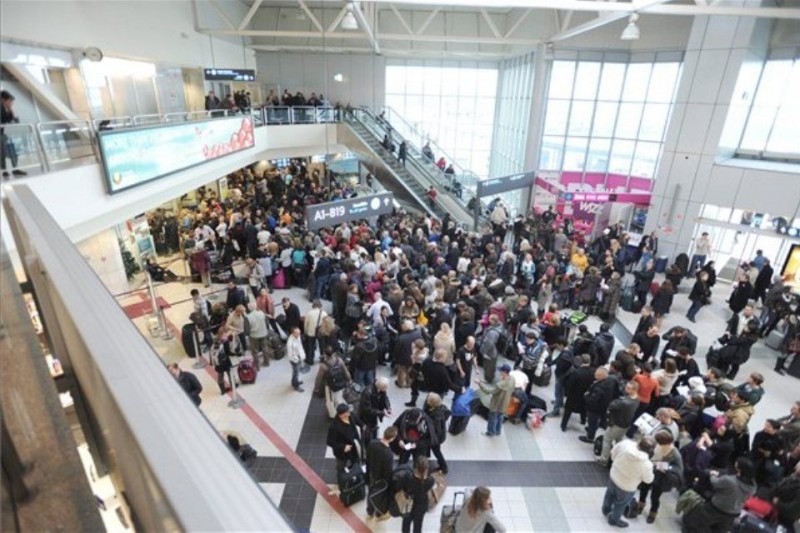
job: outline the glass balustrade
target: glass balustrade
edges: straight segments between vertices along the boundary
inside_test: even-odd
[[[21,176],[32,173],[43,173],[46,169],[44,165],[35,127],[31,124],[3,124],[2,129],[2,138],[0,142],[4,143],[3,150],[3,173],[5,178],[12,174]]]
[[[94,130],[90,121],[83,120],[70,120],[39,123],[37,127],[46,166],[51,169],[54,165],[70,162],[79,162],[83,160],[96,161],[96,155],[94,141]]]

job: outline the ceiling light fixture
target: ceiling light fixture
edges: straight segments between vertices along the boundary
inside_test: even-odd
[[[344,30],[358,30],[359,28],[357,20],[353,12],[352,4],[348,4],[347,8],[349,10],[342,19],[341,24],[341,28]]]
[[[626,27],[623,31],[620,37],[621,40],[638,40],[640,37],[640,30],[636,23],[640,16],[636,13],[632,13],[629,18],[629,21]]]

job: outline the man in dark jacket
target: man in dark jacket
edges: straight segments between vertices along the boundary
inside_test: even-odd
[[[396,339],[392,355],[393,361],[397,368],[397,379],[395,383],[400,388],[409,388],[408,375],[412,364],[412,355],[415,341],[422,338],[422,334],[419,328],[414,327],[414,323],[410,320],[405,320],[401,325],[401,332]]]
[[[551,412],[547,413],[547,416],[559,416],[564,400],[564,382],[567,375],[573,371],[574,364],[573,359],[575,356],[572,350],[566,347],[566,342],[562,337],[555,342],[553,349],[544,363],[549,366],[555,366],[554,373],[555,377],[554,396],[555,396],[553,408]]]
[[[766,298],[767,290],[769,289],[772,282],[772,278],[774,271],[768,259],[766,259],[756,278],[753,291],[752,298],[756,303],[760,298],[764,304],[766,302]]]
[[[332,284],[330,289],[333,308],[333,316],[337,317],[337,321],[342,319],[339,317],[344,317],[347,300],[348,287],[346,274],[340,273],[337,278]]]
[[[612,446],[617,442],[625,438],[625,434],[632,423],[637,409],[639,406],[638,394],[639,386],[637,382],[633,381],[629,381],[626,385],[625,390],[625,396],[612,401],[609,406],[608,411],[608,427],[603,436],[603,442],[601,455],[596,460],[605,466],[608,462]]]
[[[397,427],[391,426],[384,430],[382,439],[375,438],[369,443],[366,453],[366,460],[369,483],[369,494],[367,500],[367,513],[369,518],[378,517],[382,518],[389,512],[390,485],[392,480],[394,456],[390,446],[396,439],[398,432]]]
[[[287,296],[282,299],[282,306],[284,311],[285,321],[285,327],[284,329],[287,333],[292,331],[295,328],[302,328],[300,313],[298,306],[292,302]]]
[[[599,331],[592,341],[589,352],[592,357],[592,365],[596,367],[606,365],[613,350],[615,342],[615,337],[610,331],[610,326],[606,323],[602,323]]]
[[[359,447],[360,439],[359,430],[351,415],[349,406],[343,402],[336,407],[336,416],[329,427],[326,443],[331,448],[336,459],[337,473],[345,469],[360,462],[360,456]]]
[[[422,370],[425,386],[425,390],[436,393],[443,398],[450,390],[457,394],[461,392],[461,386],[453,381],[450,373],[448,369],[444,364],[448,353],[444,350],[440,349],[435,352],[433,356],[425,360],[422,365]],[[405,405],[408,407],[415,407],[419,392],[418,387],[412,387],[412,393],[411,400]]]
[[[169,371],[178,382],[181,387],[195,404],[196,406],[200,406],[202,401],[200,395],[203,389],[198,379],[194,374],[187,372],[183,372],[179,367],[177,363],[171,363],[168,367]]]
[[[395,452],[399,454],[399,464],[405,464],[413,455],[414,461],[419,456],[427,457],[432,446],[439,444],[433,422],[425,412],[418,408],[410,408],[403,412],[396,420],[393,425],[398,428],[398,437],[393,446]]]
[[[227,286],[226,301],[226,307],[230,312],[240,305],[246,305],[246,296],[243,290],[237,286],[233,281],[229,281]]]
[[[579,356],[582,365],[565,377],[564,384],[565,399],[564,412],[561,423],[561,428],[562,432],[566,431],[568,421],[573,413],[579,413],[581,420],[581,424],[586,424],[585,394],[589,389],[594,381],[594,370],[591,366],[591,356],[584,354]]]
[[[353,340],[355,343],[351,356],[351,361],[355,376],[354,381],[366,387],[375,382],[376,369],[380,352],[380,345],[374,334],[360,327],[353,335]]]
[[[388,384],[388,379],[383,376],[372,384],[368,385],[363,391],[359,401],[358,412],[359,418],[364,425],[369,438],[376,439],[379,423],[383,420],[384,416],[391,414],[391,405],[387,394]]]
[[[675,326],[662,335],[662,339],[667,341],[661,355],[662,368],[663,366],[663,361],[671,355],[667,353],[669,350],[678,351],[679,348],[684,347],[688,348],[691,354],[695,354],[697,343],[697,337],[689,330],[680,326]]]
[[[598,427],[606,428],[607,424],[607,413],[608,407],[613,400],[617,398],[618,392],[618,384],[616,379],[610,376],[608,370],[604,367],[598,367],[594,375],[595,380],[585,395],[585,400],[588,423],[586,429],[587,435],[578,437],[580,441],[593,444]]]
[[[655,364],[655,359],[660,341],[659,331],[658,326],[652,325],[646,332],[642,332],[635,334],[631,342],[638,344],[641,351],[642,357],[636,361],[637,366],[641,367],[647,363]]]

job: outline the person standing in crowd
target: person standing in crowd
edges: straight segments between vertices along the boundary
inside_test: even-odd
[[[439,469],[445,476],[448,472],[448,465],[441,450],[441,446],[447,438],[447,422],[452,412],[442,402],[441,395],[431,391],[426,398],[425,402],[424,411],[428,416],[433,424],[432,430],[435,434],[431,442],[430,448],[437,460]]]
[[[654,466],[650,459],[654,452],[655,444],[652,438],[646,437],[637,443],[631,440],[624,440],[616,444],[611,451],[612,466],[608,485],[605,494],[602,506],[602,514],[607,517],[609,525],[622,528],[628,527],[628,523],[622,519],[622,514],[635,498],[636,491],[642,483],[651,484],[654,479]]]
[[[487,531],[491,531],[499,533],[504,533],[506,529],[502,522],[498,519],[494,513],[490,489],[484,486],[477,486],[466,499],[455,523],[455,533],[483,533]]]
[[[359,448],[361,440],[359,432],[358,425],[351,415],[350,408],[346,403],[340,403],[335,410],[336,415],[329,427],[326,440],[327,446],[331,448],[336,461],[336,471],[339,472],[360,465],[361,452]]]
[[[643,307],[647,304],[646,300],[651,288],[655,274],[654,261],[650,260],[644,264],[644,268],[640,271],[635,271],[634,276],[636,285],[636,292],[639,304]]]
[[[652,459],[654,466],[654,477],[651,483],[642,482],[639,487],[639,499],[638,504],[632,504],[631,508],[633,511],[631,517],[635,517],[642,513],[645,508],[648,494],[651,498],[651,505],[646,520],[648,524],[654,523],[660,506],[660,499],[663,493],[681,487],[683,478],[683,461],[680,453],[674,444],[675,440],[669,431],[658,431],[654,438],[656,446]]]
[[[711,255],[712,249],[711,240],[707,232],[703,232],[700,238],[695,241],[695,249],[693,254],[685,277],[689,278],[695,275],[697,269],[703,267],[707,258]]]
[[[289,337],[287,341],[286,349],[292,372],[291,383],[292,388],[298,392],[305,392],[302,386],[303,382],[299,378],[300,368],[306,356],[305,356],[299,327],[293,327],[290,331]]]
[[[617,442],[625,438],[626,433],[633,422],[636,411],[639,405],[638,393],[639,389],[639,385],[634,381],[628,381],[625,386],[625,395],[621,398],[612,401],[608,410],[608,422],[609,426],[603,436],[602,448],[601,455],[596,459],[601,465],[607,465],[612,447]]]
[[[296,328],[300,331],[301,325],[302,327],[299,307],[287,297],[283,297],[282,300],[282,305],[285,320],[283,325],[286,332],[288,332]]]
[[[695,318],[700,309],[705,305],[710,304],[711,291],[707,284],[708,276],[707,272],[701,271],[698,276],[696,281],[689,295],[689,299],[692,303],[686,315],[687,319],[692,322],[696,322]]]
[[[250,349],[257,373],[261,365],[269,366],[270,362],[268,340],[268,334],[267,317],[262,311],[258,309],[255,302],[251,302],[248,306],[249,312],[245,317],[249,326],[249,337]]]
[[[703,532],[722,533],[730,531],[733,523],[740,513],[746,500],[755,493],[756,489],[754,479],[755,469],[753,463],[747,458],[741,457],[736,460],[734,468],[735,475],[726,475],[716,470],[710,470],[710,483],[712,490],[711,498],[699,505],[683,516],[682,523],[682,531],[686,533],[699,533]]]
[[[609,372],[605,367],[598,367],[595,371],[594,378],[595,380],[585,394],[585,404],[587,418],[586,435],[579,436],[579,441],[587,443],[594,443],[596,433],[599,427],[605,429],[607,426],[607,411],[612,401],[616,399],[619,394],[619,383],[615,377],[610,377]]]
[[[358,409],[358,417],[364,426],[364,430],[370,438],[377,438],[379,424],[383,421],[384,417],[392,414],[391,405],[387,392],[389,383],[388,377],[380,377],[373,383],[365,387],[359,400]]]
[[[230,357],[230,353],[228,349],[229,342],[226,339],[224,343],[222,338],[219,337],[215,339],[210,352],[210,361],[217,375],[217,382],[220,390],[220,394],[223,395],[229,390],[226,384],[225,376],[230,374],[230,371],[233,367]]]
[[[210,90],[208,94],[205,99],[205,111],[211,111],[215,110],[220,109],[221,105],[221,101],[216,95],[214,90]]]
[[[487,429],[483,434],[484,436],[491,437],[499,436],[502,431],[502,426],[508,406],[515,386],[513,378],[510,376],[511,368],[509,365],[505,364],[498,369],[500,373],[499,379],[496,384],[483,380],[478,381],[478,386],[485,392],[491,394]]]
[[[9,177],[6,165],[6,158],[10,159],[13,170],[12,172],[14,176],[26,176],[27,173],[18,169],[18,155],[14,144],[5,128],[0,127],[0,164],[2,168],[3,177]],[[4,90],[0,92],[0,124],[14,124],[19,123],[19,119],[13,109],[15,98],[12,94]]]
[[[586,423],[586,412],[585,395],[594,381],[594,370],[591,366],[591,356],[587,354],[579,355],[580,362],[580,366],[567,375],[564,382],[565,399],[564,412],[561,423],[561,431],[565,433],[570,418],[573,413],[579,413],[582,425]]]
[[[203,389],[202,385],[196,376],[189,372],[185,372],[181,370],[177,363],[170,363],[168,366],[168,370],[195,405],[199,407],[202,402],[200,395]]]
[[[312,309],[307,313],[303,323],[304,337],[304,348],[306,357],[305,361],[308,366],[314,365],[315,359],[315,354],[318,347],[317,338],[318,332],[323,319],[327,317],[327,313],[323,310],[321,301],[316,297],[312,303]]]
[[[382,521],[392,517],[389,513],[391,493],[391,486],[394,468],[394,455],[390,447],[397,437],[398,431],[395,426],[389,426],[384,431],[381,439],[374,438],[368,445],[366,452],[366,460],[369,483],[369,493],[367,499],[367,512],[368,520],[375,518]]]
[[[433,487],[435,483],[434,479],[429,476],[429,462],[427,458],[420,456],[415,461],[413,473],[409,480],[405,490],[407,494],[411,499],[412,503],[410,512],[403,516],[401,529],[403,533],[412,533],[412,525],[413,527],[413,533],[422,533],[423,520],[428,509],[429,492]]]
[[[488,383],[493,383],[495,379],[495,371],[499,355],[497,348],[498,342],[501,335],[506,335],[500,319],[496,314],[489,315],[489,326],[484,333],[480,347],[480,353],[482,358],[484,379]]]

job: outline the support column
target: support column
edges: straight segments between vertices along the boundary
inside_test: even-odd
[[[772,21],[730,16],[697,16],[694,20],[683,64],[681,77],[661,159],[657,171],[651,206],[644,232],[658,231],[660,253],[674,258],[679,253],[690,252],[695,228],[708,187],[725,187],[725,183],[717,182],[716,173],[724,181],[723,170],[714,164],[717,157],[731,157],[745,122],[736,117],[742,94],[753,94],[755,87],[743,87],[752,76],[742,76],[748,65],[763,62],[767,50]],[[731,181],[726,187],[737,188]],[[742,3],[727,1],[730,5]],[[736,195],[732,189],[731,200]]]
[[[549,55],[547,44],[541,43],[537,46],[535,54],[534,78],[533,91],[530,110],[523,171],[529,171],[538,169],[544,128],[544,123],[547,100],[547,90],[552,63],[552,59]],[[527,212],[533,204],[533,186],[529,189],[521,191],[520,198],[520,212]]]

